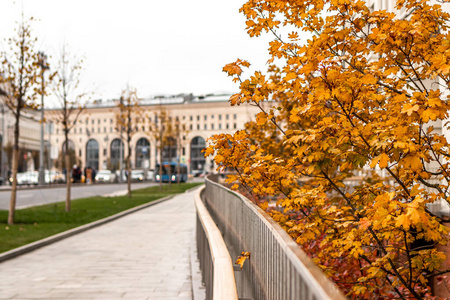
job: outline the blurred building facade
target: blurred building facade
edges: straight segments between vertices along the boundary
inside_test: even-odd
[[[246,122],[252,119],[260,110],[256,107],[245,104],[231,107],[228,101],[231,95],[195,97],[191,95],[178,95],[149,98],[140,100],[140,108],[141,116],[131,140],[131,161],[132,169],[154,169],[159,159],[159,144],[149,127],[159,122],[158,117],[163,109],[172,118],[185,128],[180,139],[182,143],[178,147],[174,144],[163,151],[163,160],[179,161],[187,165],[190,172],[213,172],[215,168],[212,158],[205,158],[201,151],[206,145],[208,138],[214,134],[225,133],[233,134],[236,130],[243,129]],[[116,116],[119,112],[117,105],[119,100],[110,101],[96,101],[85,108],[79,117],[76,126],[71,130],[69,146],[75,154],[82,168],[90,167],[96,170],[120,170],[120,160],[127,156],[125,137],[116,127]],[[53,124],[49,135],[52,148],[52,159],[62,159],[60,154],[63,150],[64,140],[63,127],[56,117],[55,110],[46,110],[46,121]],[[125,167],[124,161],[121,166]]]

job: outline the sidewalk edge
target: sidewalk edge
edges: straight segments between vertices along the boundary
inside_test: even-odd
[[[141,205],[116,214],[75,228],[54,235],[31,243],[11,250],[0,254],[0,263],[2,262],[21,255],[32,251],[61,240],[96,227],[112,221],[145,208],[155,205],[173,198],[174,195],[172,195],[147,203]]]

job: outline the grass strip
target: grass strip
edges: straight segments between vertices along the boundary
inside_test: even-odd
[[[69,212],[65,212],[65,203],[61,202],[43,205],[24,209],[16,210],[15,221],[15,225],[7,225],[8,210],[0,210],[0,253],[4,252],[76,227],[96,221],[140,205],[171,195],[180,193],[203,183],[184,183],[182,184],[163,185],[163,189],[160,191],[158,186],[141,189],[132,191],[132,197],[123,196],[111,197],[103,197],[99,196],[74,200],[71,201],[72,210]]]

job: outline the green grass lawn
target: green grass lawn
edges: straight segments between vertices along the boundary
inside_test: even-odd
[[[15,224],[11,226],[7,224],[8,211],[0,210],[0,253],[10,250],[47,237],[118,213],[137,206],[171,195],[184,192],[186,190],[201,184],[202,183],[184,183],[182,184],[163,185],[162,191],[159,190],[159,186],[132,191],[132,199],[126,196],[110,197],[95,197],[73,200],[71,201],[72,210],[69,212],[65,212],[65,203],[61,202],[24,209],[16,210],[15,220]]]

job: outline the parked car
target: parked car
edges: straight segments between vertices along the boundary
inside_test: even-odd
[[[37,185],[38,183],[38,172],[36,171],[26,171],[28,172],[17,173],[17,185]],[[12,182],[12,178],[10,178],[11,183]]]
[[[145,177],[144,172],[143,170],[131,170],[131,181],[143,181]]]
[[[193,176],[194,177],[199,177],[205,172],[202,170],[192,170],[191,173]]]
[[[99,171],[98,171],[95,177],[95,181],[98,182],[110,182],[108,183],[116,182],[116,174],[113,173],[109,170],[101,170]]]

